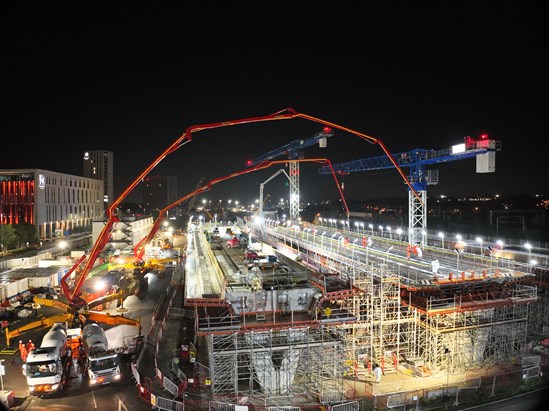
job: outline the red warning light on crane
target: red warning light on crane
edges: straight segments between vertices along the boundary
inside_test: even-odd
[[[246,163],[247,166],[251,166],[252,164],[252,160],[247,160]]]
[[[480,135],[480,139],[483,140],[484,140],[488,139],[488,135],[487,133],[483,133]]]
[[[327,134],[331,134],[332,132],[332,128],[327,126],[326,125],[323,129],[323,132]]]

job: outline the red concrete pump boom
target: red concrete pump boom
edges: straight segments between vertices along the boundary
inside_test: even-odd
[[[120,204],[147,175],[167,156],[192,140],[193,133],[206,130],[242,124],[280,120],[288,120],[296,118],[301,118],[353,134],[373,144],[379,144],[384,152],[389,158],[410,189],[418,199],[422,201],[381,140],[336,124],[301,113],[296,112],[293,108],[287,108],[269,115],[191,126],[156,158],[148,167],[144,169],[128,187],[113,202],[106,211],[107,221],[95,242],[88,259],[82,257],[65,275],[61,280],[61,286],[70,303],[74,304],[79,301],[79,296],[82,286],[100,253],[109,241],[114,224],[120,220],[115,215],[115,211]],[[81,264],[85,264],[76,280],[74,290],[70,290],[66,282],[70,276]]]

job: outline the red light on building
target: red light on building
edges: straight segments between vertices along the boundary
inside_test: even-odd
[[[484,133],[480,135],[480,139],[483,140],[489,139],[488,138],[488,134],[486,133]]]
[[[246,163],[247,166],[251,166],[252,164],[252,160],[247,160]]]

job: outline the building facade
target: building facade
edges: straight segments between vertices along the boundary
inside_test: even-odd
[[[15,169],[11,170],[0,170],[0,224],[14,224],[28,223],[34,225],[39,239],[49,239],[70,234],[77,227],[91,226],[92,219],[101,217],[104,213],[103,204],[103,183],[99,180],[39,169]]]
[[[98,180],[102,180],[104,197],[103,201],[105,210],[114,201],[113,176],[113,170],[114,166],[113,159],[113,154],[111,151],[103,150],[95,150],[93,151],[88,151],[84,152],[83,161],[83,176],[89,178]]]
[[[146,212],[149,213],[154,210],[160,210],[171,204],[177,200],[177,176],[163,176],[158,175],[154,176],[148,176],[143,179],[143,201]]]

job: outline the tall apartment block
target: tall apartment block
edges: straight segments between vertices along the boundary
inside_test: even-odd
[[[103,150],[95,150],[93,151],[88,151],[84,152],[83,163],[83,176],[85,177],[103,181],[103,187],[104,197],[103,201],[105,210],[114,200],[113,189],[113,171],[114,167],[113,158],[113,154],[111,151]]]
[[[154,210],[161,210],[178,199],[177,194],[177,176],[163,176],[158,175],[154,176],[148,176],[143,179],[143,202],[146,213],[149,213]]]

